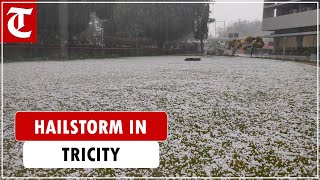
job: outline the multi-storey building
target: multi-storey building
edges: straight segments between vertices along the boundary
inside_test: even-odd
[[[283,3],[266,3],[271,0],[265,0],[263,16],[262,27],[262,31],[274,31],[269,35],[265,37],[274,38],[274,53],[279,54],[285,52],[285,54],[302,55],[312,54],[316,54],[317,46],[317,3],[305,3],[302,1],[296,0],[286,1]]]

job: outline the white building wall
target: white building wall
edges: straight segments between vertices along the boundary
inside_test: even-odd
[[[317,24],[317,10],[310,10],[312,11],[308,11],[299,13],[291,14],[275,17],[267,18],[263,19],[262,24],[262,30],[267,31],[272,31],[276,30],[285,29],[296,28],[301,27],[316,26]]]

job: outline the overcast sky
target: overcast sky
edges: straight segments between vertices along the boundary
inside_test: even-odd
[[[210,16],[214,18],[218,21],[225,21],[227,25],[239,19],[239,18],[249,20],[262,20],[263,8],[263,0],[216,0],[217,3],[216,3],[211,6],[211,10],[212,12]],[[214,33],[214,29],[212,25],[210,27],[210,34]],[[223,23],[222,23],[217,22],[217,27],[223,27]],[[241,2],[261,2],[259,3],[239,3]],[[235,2],[233,3],[222,3],[227,1],[231,2]]]

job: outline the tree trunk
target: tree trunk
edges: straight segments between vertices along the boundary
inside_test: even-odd
[[[69,4],[60,4],[58,5],[59,9],[58,8],[59,16],[59,26],[60,44],[60,54],[63,59],[68,59],[69,55],[68,51],[69,41],[69,34],[68,27],[69,21],[68,23],[69,14],[68,10]]]
[[[203,39],[200,39],[201,52],[202,55],[203,53]]]
[[[237,49],[236,48],[232,48],[232,56],[235,56]]]

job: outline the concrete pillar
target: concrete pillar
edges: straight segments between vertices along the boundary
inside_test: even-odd
[[[297,49],[300,48],[304,47],[303,46],[303,37],[305,36],[297,36],[296,39]]]
[[[285,60],[286,50],[286,36],[284,36],[283,39],[283,60]]]

